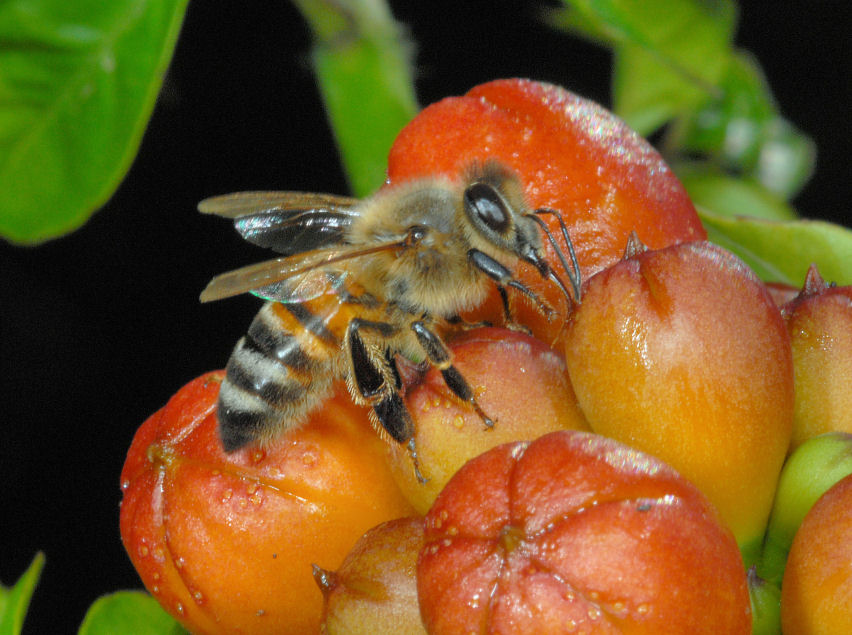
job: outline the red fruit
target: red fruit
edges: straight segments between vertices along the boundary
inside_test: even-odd
[[[212,372],[190,382],[140,427],[131,445],[121,477],[123,497],[120,520],[122,540],[146,587],[165,609],[194,633],[304,633],[318,630],[323,598],[312,577],[312,563],[331,569],[338,567],[351,547],[366,530],[385,520],[413,513],[393,482],[385,461],[386,446],[368,423],[364,409],[354,406],[343,388],[304,425],[268,449],[249,448],[225,455],[218,436],[215,406],[223,372]]]
[[[392,454],[391,469],[402,491],[418,512],[425,513],[450,478],[466,461],[499,444],[519,440],[531,440],[549,432],[564,429],[590,430],[579,408],[569,380],[562,355],[530,336],[506,329],[482,328],[467,332],[449,343],[455,366],[470,384],[483,411],[495,420],[494,427],[487,429],[475,411],[451,392],[438,369],[433,368],[406,389],[406,401],[416,426],[415,437],[421,470],[428,481],[424,485],[415,479],[410,457],[402,446],[395,448]]]
[[[831,431],[852,432],[852,286],[828,286],[818,272],[816,266],[811,266],[805,284],[800,294],[782,308],[791,339],[795,377],[795,416],[793,425],[792,444],[794,448],[809,438]]]
[[[612,633],[750,633],[751,619],[746,577],[736,542],[705,497],[675,471],[657,459],[600,436],[575,430],[550,433],[531,443],[518,442],[499,446],[468,462],[449,482],[426,517],[425,544],[418,561],[417,575],[421,614],[429,633],[558,633],[581,632]]]
[[[585,277],[619,260],[630,232],[635,230],[644,243],[655,249],[679,242],[706,238],[705,232],[684,189],[654,148],[606,109],[557,86],[523,79],[502,79],[474,87],[464,96],[447,98],[424,109],[398,136],[389,154],[388,183],[393,184],[425,176],[444,175],[455,180],[471,162],[495,158],[517,172],[524,186],[528,202],[533,208],[546,207],[558,210],[565,220]],[[552,231],[559,232],[555,219],[544,216]],[[559,270],[558,262],[553,256],[549,261]],[[536,273],[530,272],[528,279],[535,280]]]
[[[640,251],[588,280],[582,303],[570,317],[566,330],[565,358],[576,396],[592,430],[659,457],[700,488],[733,531],[750,560],[755,559],[774,497],[777,480],[789,445],[793,412],[793,370],[789,338],[779,310],[758,278],[741,260],[719,247],[706,242],[677,244],[660,250]]]
[[[847,635],[852,624],[852,476],[847,476],[832,487],[817,501],[805,517],[792,543],[782,583],[781,610],[783,632],[787,635]]]

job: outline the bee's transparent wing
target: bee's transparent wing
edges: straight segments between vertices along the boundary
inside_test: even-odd
[[[404,242],[399,240],[369,245],[342,245],[265,261],[222,274],[212,279],[200,296],[202,303],[249,292],[264,298],[286,303],[302,302],[331,291],[345,279],[348,268],[333,265],[356,258],[380,252],[398,249],[404,246]]]
[[[359,201],[350,197],[326,194],[278,191],[250,191],[208,198],[199,203],[198,208],[202,212],[234,219],[235,228],[248,242],[288,255],[311,251],[344,242],[347,229],[358,213],[355,208]]]

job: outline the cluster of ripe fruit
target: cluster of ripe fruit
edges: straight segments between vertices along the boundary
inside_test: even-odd
[[[241,378],[214,371],[191,382],[139,429],[122,474],[121,532],[126,548],[150,593],[192,632],[316,632],[322,623],[327,632],[628,632],[749,633],[753,625],[747,566],[760,563],[768,519],[792,534],[773,500],[790,450],[827,430],[850,429],[852,361],[852,289],[827,286],[812,268],[801,291],[767,287],[738,258],[709,243],[688,196],[656,152],[608,112],[559,88],[524,80],[502,80],[429,106],[401,132],[390,154],[387,189],[428,178],[455,181],[465,166],[496,159],[518,177],[528,209],[558,209],[576,250],[582,287],[570,296],[544,274],[561,268],[558,218],[541,216],[557,239],[537,246],[549,267],[517,265],[511,277],[540,302],[509,298],[510,327],[465,328],[433,338],[439,322],[421,321],[427,368],[375,354],[356,332],[344,344],[361,376],[328,386],[329,396],[275,442],[223,451],[215,406],[222,383],[238,384]],[[797,536],[784,579],[783,615],[788,632],[808,632],[808,624],[849,624],[848,588],[852,522],[838,522],[833,510],[852,506],[852,482],[848,479],[821,499]],[[385,404],[400,393],[413,424],[404,444],[387,443],[372,432],[369,419],[396,436]],[[491,294],[461,316],[469,324],[506,320],[505,299],[493,283]],[[482,257],[477,271],[503,284],[509,279]],[[276,287],[261,295],[290,300],[291,291]],[[809,472],[828,463],[811,450]],[[489,209],[482,210],[488,226],[502,228]],[[779,539],[782,567],[791,536]],[[390,242],[387,253],[397,253],[410,244]],[[768,577],[780,576],[778,564],[769,563]],[[249,399],[229,401],[237,411]],[[420,471],[411,470],[414,447]],[[494,425],[485,430],[483,412]]]

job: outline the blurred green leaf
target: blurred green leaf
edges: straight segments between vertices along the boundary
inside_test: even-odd
[[[777,221],[749,218],[730,218],[717,215],[699,207],[699,214],[711,241],[734,252],[750,265],[764,281],[782,282],[798,287],[803,284],[807,269],[811,263],[816,263],[822,276],[826,281],[846,285],[852,284],[852,230],[828,222],[807,220]]]
[[[738,170],[759,180],[766,188],[787,200],[799,191],[812,174],[815,162],[815,146],[809,138],[781,117],[759,65],[748,53],[740,51],[733,55],[720,85],[722,98],[708,103],[703,107],[682,117],[672,127],[665,141],[666,148],[676,147],[679,153],[703,153],[714,158],[719,165]]]
[[[17,635],[21,632],[31,598],[39,579],[45,560],[44,553],[38,553],[26,571],[13,587],[7,588],[0,585],[0,635]]]
[[[375,190],[386,178],[387,155],[397,134],[419,111],[414,92],[411,61],[411,46],[402,35],[402,30],[395,22],[386,4],[378,0],[349,0],[334,2],[327,0],[294,0],[312,27],[316,40],[312,54],[313,65],[353,194],[363,196]]]
[[[674,116],[695,108],[709,99],[720,95],[717,85],[726,68],[736,21],[736,8],[731,0],[568,0],[564,2],[573,9],[564,19],[563,24],[596,40],[608,40],[615,52],[615,68],[613,76],[614,111],[640,134],[649,134]]]
[[[136,635],[182,635],[188,632],[177,622],[148,594],[140,591],[121,591],[98,598],[90,607],[77,634],[79,635],[112,635],[120,633],[132,633]]]
[[[0,3],[0,234],[16,242],[33,243],[59,236],[79,226],[112,194],[134,158],[157,95],[177,37],[187,0],[75,0],[10,0]]]
[[[687,167],[675,165],[673,169],[685,187],[693,203],[717,215],[726,217],[747,216],[773,220],[791,220],[797,217],[796,211],[783,200],[765,188],[756,180],[749,178],[736,178],[712,170],[706,167]]]

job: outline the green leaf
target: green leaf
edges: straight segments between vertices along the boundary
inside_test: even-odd
[[[7,0],[0,4],[0,234],[13,241],[33,244],[68,232],[82,224],[114,191],[134,158],[175,44],[187,0]]]
[[[796,129],[780,115],[769,87],[757,61],[745,52],[738,52],[732,57],[720,85],[722,97],[706,104],[700,109],[685,115],[675,124],[665,140],[668,148],[676,147],[679,153],[702,153],[712,157],[721,165],[744,173],[757,179],[769,190],[786,199],[791,198],[807,181],[813,172],[816,154],[814,145],[809,137]]]
[[[816,263],[823,278],[841,285],[852,285],[852,230],[829,222],[805,220],[789,221],[773,221],[750,218],[729,218],[714,214],[705,209],[699,208],[699,214],[711,241],[735,253],[748,263],[763,280],[781,282],[801,287],[808,267],[812,263]]]
[[[726,68],[736,21],[735,4],[730,0],[649,0],[641,2],[634,0],[565,0],[575,14],[562,22],[570,28],[580,30],[595,40],[608,39],[613,46],[615,54],[615,68],[613,77],[614,109],[632,127],[641,134],[648,134],[676,115],[694,108],[719,94],[717,85]]]
[[[674,171],[685,187],[693,203],[717,215],[727,217],[746,216],[774,220],[794,220],[797,216],[795,210],[784,201],[751,178],[736,178],[710,170],[697,170],[691,167],[675,166]]]
[[[115,593],[101,597],[90,606],[77,635],[112,635],[118,633],[134,633],[134,635],[180,635],[188,632],[177,622],[149,595],[140,591],[120,591]]]
[[[385,3],[377,0],[353,0],[343,3],[332,3],[325,0],[297,0],[296,4],[307,18],[316,37],[312,58],[313,66],[353,193],[358,196],[363,196],[375,190],[386,178],[387,155],[397,133],[419,112],[414,91],[411,62],[411,45],[405,40]]]
[[[38,553],[26,571],[12,588],[7,588],[0,585],[0,635],[17,635],[21,632],[31,597],[38,582],[45,560],[44,553]]]

